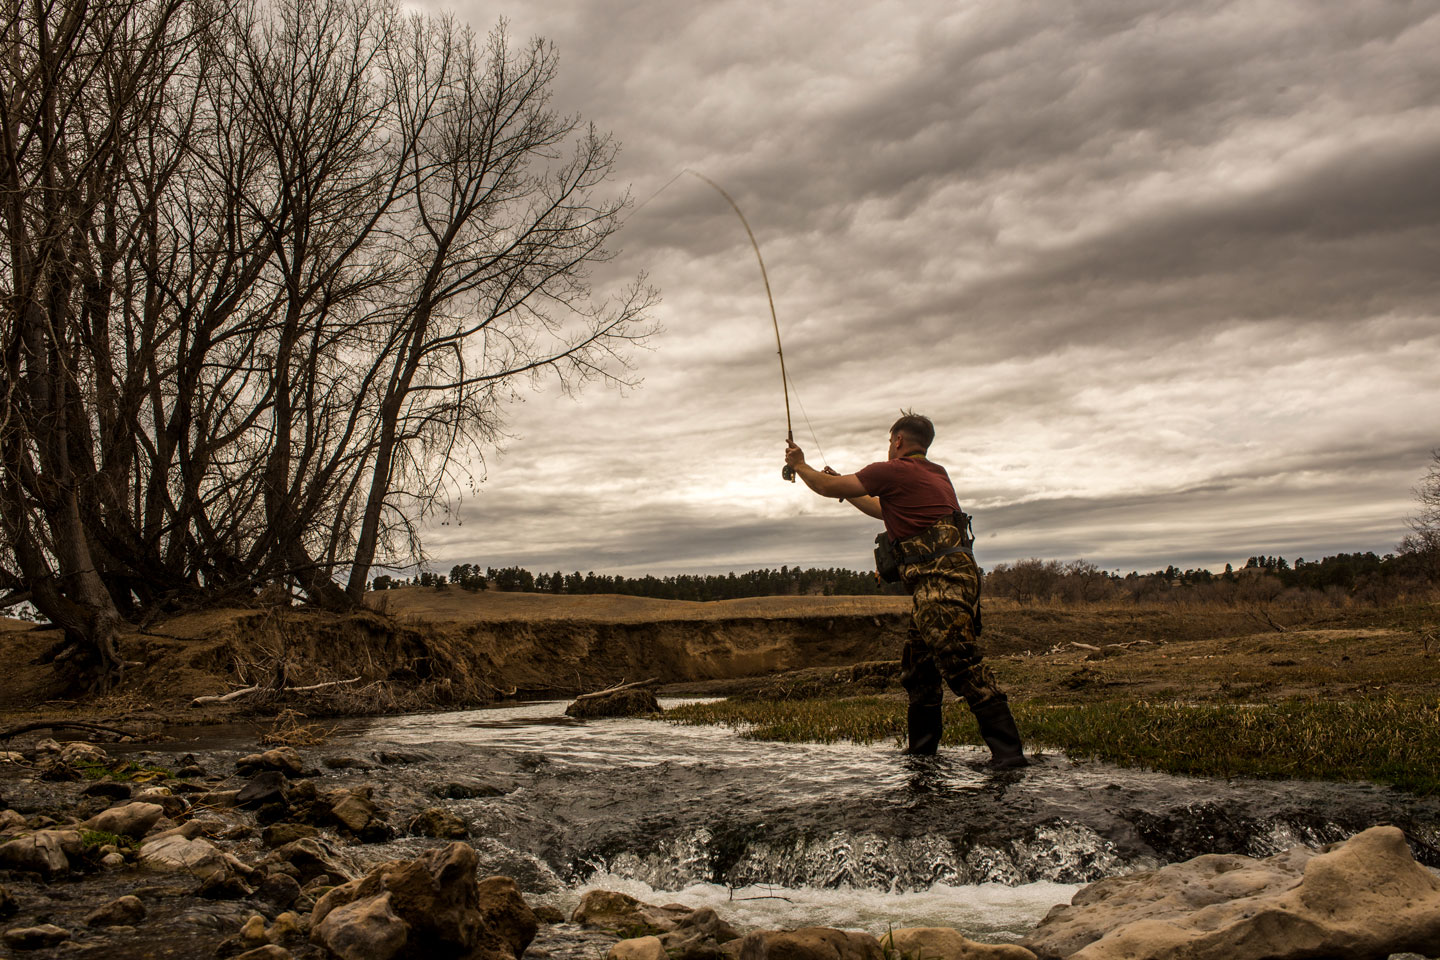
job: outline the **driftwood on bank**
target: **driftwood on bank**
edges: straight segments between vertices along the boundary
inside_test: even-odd
[[[658,684],[658,678],[653,677],[645,680],[628,683],[622,683],[602,690],[589,693],[580,694],[575,697],[575,701],[590,699],[610,695],[622,691],[641,688]]]
[[[77,729],[86,731],[107,733],[122,737],[137,738],[141,735],[135,732],[88,722],[76,721],[36,721],[5,730],[0,732],[0,740],[7,740],[21,734],[43,729]]]
[[[227,694],[197,697],[190,702],[190,706],[197,706],[215,703],[227,703],[249,695],[265,692],[278,694],[282,693],[305,692],[359,682],[361,678],[358,676],[347,680],[333,681],[304,686],[277,687],[257,685],[236,690]]]

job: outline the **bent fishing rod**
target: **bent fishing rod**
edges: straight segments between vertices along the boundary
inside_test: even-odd
[[[788,383],[778,321],[768,276],[758,243],[746,218],[737,203],[725,189],[708,177],[691,168],[683,172],[688,172],[711,186],[725,199],[740,219],[754,250],[764,283],[777,345],[777,353],[779,357],[784,392],[787,428],[787,442],[794,444]],[[784,479],[792,483],[796,480],[794,468],[787,463],[782,469],[781,474]]]

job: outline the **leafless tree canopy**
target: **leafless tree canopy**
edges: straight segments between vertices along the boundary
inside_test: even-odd
[[[1403,538],[1397,548],[1401,553],[1414,555],[1433,580],[1440,580],[1440,448],[1432,451],[1428,470],[1418,487],[1412,490],[1419,510],[1407,520],[1412,532]]]
[[[5,369],[0,406],[0,602],[28,598],[67,632],[69,655],[103,685],[118,677],[115,628],[179,600],[222,599],[275,581],[295,582],[311,602],[340,607],[358,601],[374,566],[416,556],[418,521],[463,474],[465,462],[498,437],[503,407],[527,379],[553,375],[567,388],[627,376],[626,349],[648,334],[655,294],[640,280],[606,303],[591,298],[589,268],[604,260],[625,199],[603,193],[616,151],[610,138],[551,107],[556,54],[545,42],[513,43],[502,25],[483,39],[447,19],[403,16],[392,0],[6,0],[0,27],[0,226],[3,230],[0,329]]]

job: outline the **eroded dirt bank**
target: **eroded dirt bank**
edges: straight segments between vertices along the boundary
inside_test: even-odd
[[[0,695],[0,711],[21,719],[33,712],[77,711],[140,719],[150,713],[171,723],[188,719],[214,719],[255,710],[267,698],[250,694],[230,702],[191,707],[194,698],[221,695],[251,685],[272,686],[280,675],[291,688],[339,682],[303,697],[307,712],[348,714],[461,706],[512,697],[564,696],[617,683],[653,677],[666,684],[744,677],[896,657],[904,636],[904,616],[899,612],[835,613],[823,609],[811,615],[638,619],[632,617],[443,619],[377,612],[335,615],[287,610],[210,612],[185,616],[122,637],[121,652],[129,664],[121,689],[107,698],[70,702],[52,666],[34,662],[59,634],[10,621],[2,639],[15,676]]]
[[[671,689],[721,694],[762,681],[792,685],[803,672],[895,659],[903,643],[908,597],[775,597],[702,603],[624,597],[478,593],[410,588],[379,594],[371,609],[341,616],[294,609],[196,611],[123,635],[120,653],[130,665],[120,689],[105,698],[78,697],[66,691],[53,666],[36,662],[59,634],[14,620],[0,620],[6,681],[0,688],[0,727],[38,718],[105,719],[174,724],[296,709],[310,717],[456,708],[504,699],[557,696],[653,677]],[[1440,682],[1440,670],[1425,625],[1434,622],[1433,606],[1296,610],[1277,614],[1288,629],[1276,631],[1245,609],[1122,606],[1090,609],[1026,608],[987,600],[983,644],[1011,696],[1066,703],[1102,695],[1166,699],[1273,699],[1288,696],[1343,698],[1359,694],[1424,695]],[[251,686],[272,687],[282,675],[286,688],[337,684],[281,698],[250,694],[226,703],[191,706],[196,697],[214,697]]]

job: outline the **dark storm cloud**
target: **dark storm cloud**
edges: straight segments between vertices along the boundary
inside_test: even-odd
[[[716,178],[744,209],[763,251],[785,340],[797,438],[822,462],[808,420],[833,462],[850,470],[882,454],[884,430],[902,406],[919,405],[942,425],[937,449],[983,520],[985,563],[1082,556],[1107,567],[1242,562],[1247,551],[1292,554],[1391,546],[1436,428],[1440,230],[1440,7],[1432,2],[932,2],[892,5],[536,1],[514,11],[513,35],[544,34],[561,50],[555,104],[611,130],[624,145],[614,184],[635,199],[605,283],[645,270],[663,290],[665,332],[637,362],[646,385],[623,400],[590,390],[580,404],[541,395],[514,411],[513,439],[461,526],[441,528],[430,541],[434,555],[551,568],[650,572],[863,563],[874,523],[833,510],[774,478],[784,421],[768,308],[749,240],[728,205],[684,167]],[[491,9],[458,11],[485,30]]]

